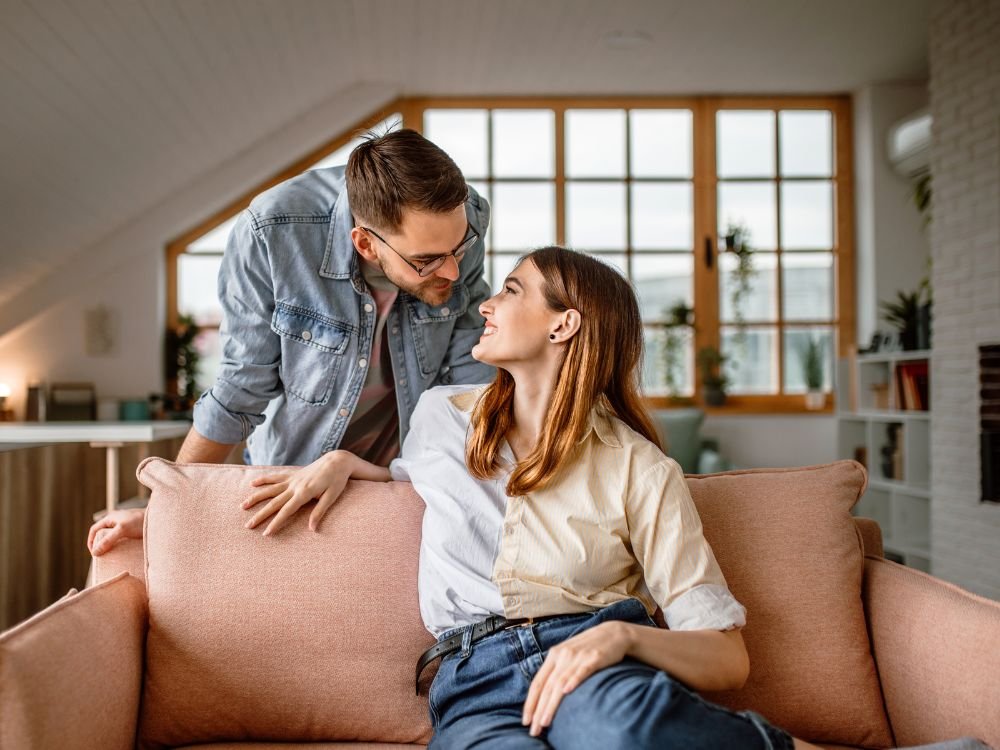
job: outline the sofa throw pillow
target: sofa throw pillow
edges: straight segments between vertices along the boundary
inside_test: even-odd
[[[706,694],[706,698],[736,710],[752,709],[801,739],[854,746],[885,747],[893,745],[867,631],[861,596],[864,561],[861,540],[850,511],[868,484],[864,467],[853,461],[841,461],[826,465],[787,469],[756,469],[687,477],[707,537],[733,594],[747,609],[747,624],[742,631],[751,662],[750,678],[740,691]]]
[[[150,616],[139,737],[141,747],[155,748],[224,741],[312,742],[346,740],[405,743],[427,742],[431,734],[426,699],[414,695],[414,668],[419,655],[435,641],[422,625],[417,598],[417,565],[423,504],[408,483],[351,482],[314,532],[308,530],[309,505],[274,536],[262,536],[265,525],[249,530],[243,525],[261,506],[246,511],[240,506],[253,492],[249,481],[274,469],[225,465],[176,464],[153,457],[139,465],[138,479],[152,490],[144,527],[145,571]]]

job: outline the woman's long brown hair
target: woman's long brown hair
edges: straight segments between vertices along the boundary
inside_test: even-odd
[[[601,404],[639,434],[663,448],[640,396],[640,367],[643,350],[643,332],[637,299],[631,286],[615,269],[583,253],[552,245],[524,255],[518,263],[532,262],[544,278],[542,293],[550,309],[560,312],[575,308],[581,315],[581,327],[568,343],[541,437],[534,450],[515,465],[506,488],[508,496],[522,495],[547,485],[569,458],[587,426],[591,409]],[[514,380],[508,372],[499,369],[495,381],[484,391],[473,412],[466,457],[471,473],[482,480],[495,476],[500,468],[500,446],[513,425]]]

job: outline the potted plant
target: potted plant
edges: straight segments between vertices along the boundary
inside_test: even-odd
[[[714,347],[704,347],[698,352],[697,359],[701,374],[701,379],[705,392],[705,403],[709,406],[721,406],[725,404],[726,398],[725,388],[728,384],[728,379],[722,371],[722,366],[727,358]]]
[[[679,393],[684,379],[684,369],[685,345],[690,336],[692,325],[693,308],[684,301],[680,301],[665,310],[665,316],[666,322],[664,330],[663,347],[663,359],[665,382],[669,397],[674,401],[682,400]]]
[[[735,254],[737,263],[731,274],[729,285],[730,298],[733,314],[733,322],[737,330],[735,340],[739,344],[743,343],[746,333],[744,305],[752,289],[752,283],[756,273],[753,261],[754,250],[750,242],[751,238],[750,231],[743,223],[730,221],[727,225],[725,240],[726,251]]]
[[[818,410],[823,408],[825,404],[825,393],[823,389],[825,352],[821,340],[816,337],[810,336],[805,346],[801,348],[799,353],[807,388],[805,399],[806,408],[812,410]]]
[[[920,314],[922,289],[918,288],[915,292],[898,291],[896,299],[879,303],[885,320],[899,331],[902,350],[914,350],[918,348],[918,321]]]
[[[168,391],[175,392],[181,401],[179,405],[185,410],[191,409],[199,394],[197,379],[201,356],[194,344],[195,339],[200,331],[192,316],[183,315],[178,318],[178,326],[168,332],[166,343],[166,355],[165,360]]]

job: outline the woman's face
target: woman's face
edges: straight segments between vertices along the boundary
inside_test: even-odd
[[[553,344],[548,336],[559,326],[560,314],[549,308],[542,294],[543,277],[530,260],[523,260],[509,275],[498,293],[480,305],[480,312],[486,320],[485,329],[478,343],[472,349],[472,356],[482,362],[509,370],[512,364],[537,362],[553,353]]]

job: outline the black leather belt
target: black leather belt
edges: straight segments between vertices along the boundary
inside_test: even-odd
[[[471,642],[474,643],[495,633],[511,627],[534,624],[564,615],[552,615],[536,617],[509,619],[494,615],[472,626],[472,633]],[[415,688],[419,696],[419,679],[422,672],[428,665],[436,659],[446,656],[461,649],[465,627],[455,634],[438,642],[419,657],[416,667]]]

